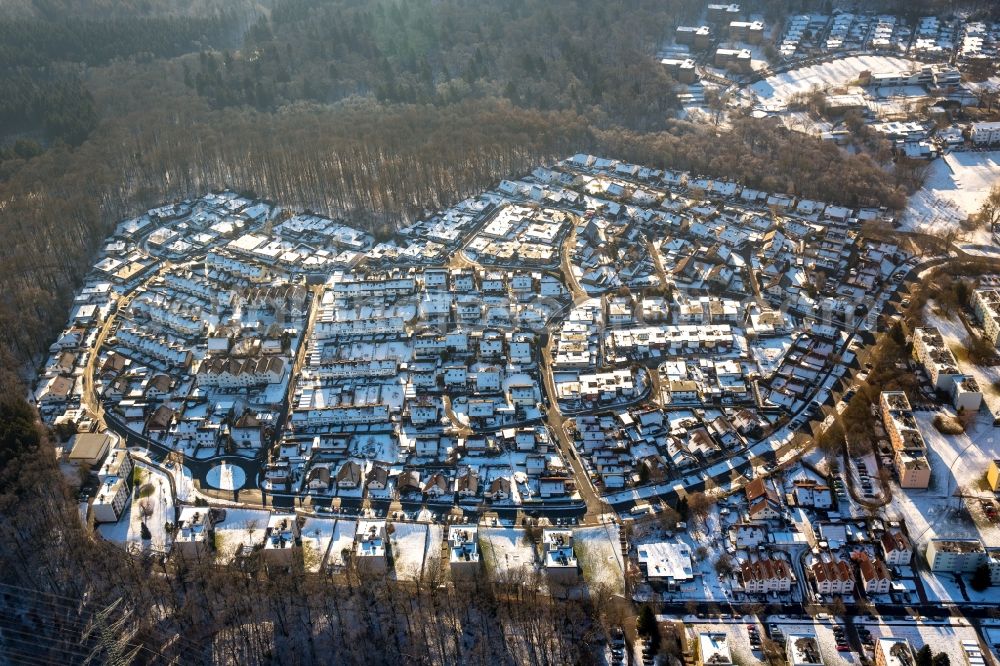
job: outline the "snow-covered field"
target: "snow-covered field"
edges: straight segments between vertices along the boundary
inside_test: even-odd
[[[978,211],[993,184],[1000,181],[1000,151],[983,152],[954,152],[933,161],[929,168],[924,186],[912,196],[902,218],[903,229],[941,235],[951,230],[957,230],[959,222]],[[965,240],[978,245],[991,245],[992,241],[990,233],[986,230],[981,230]]]
[[[962,494],[978,494],[978,484],[990,460],[998,456],[1000,449],[991,418],[982,414],[970,432],[951,436],[941,434],[932,424],[935,412],[919,412],[916,417],[921,432],[928,446],[928,458],[932,471],[931,486],[925,490],[903,490],[894,484],[892,501],[888,507],[888,512],[905,520],[920,555],[929,539],[937,537],[992,537],[993,527],[978,528],[974,520],[962,518],[962,499],[955,495],[961,489]]]
[[[781,110],[787,105],[789,98],[800,93],[806,93],[815,88],[824,89],[847,85],[857,80],[863,71],[880,72],[913,69],[918,63],[904,58],[872,55],[852,56],[780,73],[753,84],[750,89],[767,110]]]

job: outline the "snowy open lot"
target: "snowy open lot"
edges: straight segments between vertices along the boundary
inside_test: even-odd
[[[978,211],[993,184],[1000,180],[1000,151],[983,152],[954,152],[933,161],[928,170],[924,186],[912,196],[902,218],[903,229],[941,235],[951,230],[957,230],[959,222]],[[989,245],[993,242],[988,231],[981,230],[965,240],[978,245]]]
[[[334,530],[331,544],[328,551],[326,565],[336,570],[340,569],[346,565],[347,560],[344,555],[345,551],[349,554],[353,547],[358,523],[354,520],[348,520],[338,519]]]

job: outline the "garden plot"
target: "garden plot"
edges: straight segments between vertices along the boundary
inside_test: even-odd
[[[134,474],[137,478],[128,504],[118,522],[98,525],[98,532],[105,539],[119,544],[131,551],[142,551],[147,550],[164,553],[170,551],[171,539],[165,528],[166,523],[175,521],[174,499],[166,475],[158,470],[136,461]],[[144,521],[149,530],[151,539],[147,540],[142,539],[142,525]]]
[[[353,455],[369,460],[391,464],[398,462],[400,455],[397,444],[392,436],[387,433],[366,433],[356,435],[351,442],[351,450]]]
[[[336,520],[321,518],[306,518],[300,530],[303,562],[306,570],[313,573],[319,572],[322,568],[334,536],[336,525]]]
[[[623,565],[618,526],[613,524],[604,524],[599,526],[579,529],[574,532],[574,549],[587,583],[593,586],[605,584],[616,593],[624,594]]]
[[[270,515],[269,511],[259,510],[226,508],[224,519],[215,525],[216,557],[220,563],[229,563],[243,548],[250,549],[263,544]]]
[[[902,229],[942,236],[950,231],[960,231],[959,223],[978,211],[994,183],[1000,180],[1000,151],[984,152],[954,152],[935,160],[931,164],[923,187],[912,196],[902,217]],[[965,239],[971,243],[986,246],[994,244],[989,230],[979,230]]]

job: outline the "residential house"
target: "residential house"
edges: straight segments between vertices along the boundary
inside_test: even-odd
[[[853,573],[850,566],[845,561],[837,559],[829,560],[820,559],[813,563],[809,569],[819,594],[826,595],[849,595],[853,593],[855,585]]]
[[[830,509],[833,505],[833,496],[831,490],[828,486],[819,484],[815,481],[806,479],[795,481],[793,485],[793,495],[797,504],[803,506],[819,509]]]
[[[892,580],[892,576],[884,562],[879,559],[870,557],[865,551],[858,551],[852,554],[852,558],[857,564],[864,591],[867,595],[880,594],[885,594],[889,592]]]
[[[442,473],[438,472],[431,475],[426,481],[423,486],[423,494],[427,497],[437,499],[444,495],[450,494],[450,485],[448,479]]]
[[[761,594],[784,593],[790,592],[793,579],[791,568],[785,560],[765,558],[743,562],[738,573],[738,579],[744,591],[749,594]]]
[[[401,497],[407,494],[421,492],[420,473],[416,470],[407,470],[400,473],[397,478],[396,485],[396,489],[397,495]]]
[[[875,666],[912,666],[916,663],[914,654],[907,639],[888,636],[878,637],[875,646]]]
[[[506,477],[499,477],[491,481],[487,489],[484,494],[485,497],[493,501],[505,501],[511,498],[511,481]]]
[[[480,569],[480,555],[478,545],[478,528],[474,526],[460,525],[449,526],[448,536],[449,554],[449,564],[452,580],[469,580],[474,579],[478,576]]]
[[[472,467],[468,467],[457,475],[455,482],[455,493],[461,498],[474,497],[478,494],[479,482],[478,471]]]
[[[747,514],[750,520],[759,521],[779,519],[782,514],[782,508],[777,493],[768,485],[764,477],[760,477],[745,486],[745,492],[749,505]]]
[[[366,486],[369,491],[373,490],[378,491],[385,490],[388,485],[389,474],[387,468],[377,464],[372,467],[367,476],[366,481]]]
[[[887,530],[882,535],[879,541],[881,549],[882,555],[886,563],[893,566],[909,566],[912,558],[913,551],[909,541],[903,533],[899,531]]]
[[[338,488],[347,489],[353,489],[359,487],[362,479],[362,469],[360,464],[354,461],[346,461],[339,469],[336,476],[336,483]]]

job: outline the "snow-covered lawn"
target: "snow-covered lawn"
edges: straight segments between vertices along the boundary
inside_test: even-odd
[[[211,468],[206,475],[206,483],[213,488],[224,490],[236,490],[242,488],[246,481],[246,475],[243,469],[230,463],[224,461],[218,465]]]
[[[585,579],[589,585],[606,585],[619,594],[624,594],[623,565],[618,526],[613,524],[604,524],[599,526],[578,529],[574,531],[574,549],[583,571]]]
[[[954,152],[932,161],[923,187],[912,196],[902,218],[903,229],[942,235],[953,229],[957,231],[959,222],[978,211],[994,183],[1000,181],[1000,152]],[[988,230],[980,230],[965,240],[978,245],[992,245],[992,239]]]
[[[416,523],[391,523],[393,531],[390,537],[396,578],[400,580],[419,580],[423,570],[428,533],[427,525]]]
[[[917,416],[921,432],[931,452],[939,457],[943,469],[933,465],[937,461],[932,460],[932,469],[935,474],[943,474],[946,478],[947,484],[946,491],[950,494],[960,487],[963,495],[979,495],[993,497],[992,493],[981,493],[979,485],[991,460],[1000,458],[1000,430],[992,425],[992,416],[981,412],[976,420],[965,433],[957,435],[943,435],[932,425],[933,413],[921,412]]]
[[[350,552],[353,547],[358,524],[357,521],[338,519],[335,526],[331,543],[327,557],[327,565],[334,569],[340,569],[346,565],[346,560],[344,556],[344,551]]]
[[[315,573],[320,571],[326,559],[335,530],[336,521],[328,518],[306,518],[301,528],[302,555],[305,569],[310,572]]]
[[[216,556],[219,563],[229,563],[242,547],[247,547],[251,548],[263,542],[271,512],[261,510],[225,508],[226,517],[215,526],[217,552]]]
[[[484,528],[479,531],[481,557],[486,568],[494,580],[503,580],[518,573],[519,570],[525,570],[530,573],[538,570],[538,561],[535,547],[528,538],[525,530],[516,528]]]
[[[918,63],[903,58],[887,56],[865,55],[847,57],[779,73],[753,84],[750,89],[763,104],[766,109],[779,110],[785,107],[792,96],[801,93],[807,93],[815,88],[824,90],[833,87],[845,86],[857,80],[863,71],[879,72],[913,69]]]

